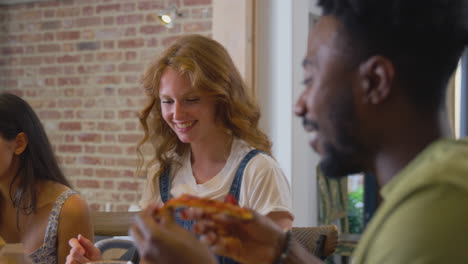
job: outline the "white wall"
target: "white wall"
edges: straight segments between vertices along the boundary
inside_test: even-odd
[[[310,9],[316,14],[315,0],[297,0],[291,1],[275,0],[257,1],[256,14],[257,23],[256,36],[256,56],[257,61],[256,70],[256,89],[262,112],[261,126],[268,134],[273,142],[273,154],[282,167],[291,183],[293,194],[293,205],[296,218],[294,224],[296,226],[312,226],[317,224],[317,193],[315,169],[318,159],[317,155],[313,153],[308,145],[307,137],[302,127],[300,119],[294,117],[293,112],[294,103],[303,88],[301,84],[303,74],[301,64],[306,52],[308,25],[308,13]]]
[[[292,123],[291,107],[292,97],[291,82],[292,84],[292,40],[292,29],[291,25],[292,13],[292,8],[291,1],[277,0],[270,0],[268,1],[257,1],[256,11],[257,11],[257,28],[256,33],[257,47],[256,51],[257,59],[257,70],[256,68],[257,79],[256,90],[262,113],[261,126],[269,135],[273,142],[273,150],[275,158],[279,161],[288,178],[291,174],[291,159],[292,151],[291,147],[292,139],[292,132],[290,128]],[[278,129],[281,127],[285,129]]]
[[[248,87],[253,87],[253,66],[254,62],[253,55],[253,28],[254,30],[253,21],[253,7],[254,5],[252,0],[217,0],[212,2],[213,12],[213,20],[212,33],[213,38],[222,44],[228,51],[234,63],[242,76]]]
[[[317,15],[321,13],[321,10],[318,8],[317,3],[319,1],[315,0],[309,0],[309,7],[308,5],[309,11],[310,13],[317,14]]]

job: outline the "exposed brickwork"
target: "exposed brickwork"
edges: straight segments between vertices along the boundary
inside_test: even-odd
[[[146,176],[135,174],[137,159],[135,147],[142,135],[138,120],[138,111],[147,103],[139,82],[145,66],[167,46],[182,34],[195,33],[211,35],[212,11],[211,0],[68,0],[14,5],[0,8],[0,91],[11,91],[25,98],[34,108],[42,120],[63,169],[73,185],[87,200],[92,210],[104,210],[109,203],[111,210],[127,210],[130,205],[139,201]],[[168,29],[160,24],[157,17],[159,10],[166,8],[175,3],[183,17],[177,19],[173,28]]]

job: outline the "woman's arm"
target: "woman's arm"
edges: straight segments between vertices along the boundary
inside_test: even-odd
[[[58,248],[57,251],[57,263],[65,263],[67,255],[69,254],[70,250],[69,239],[78,237],[79,234],[94,241],[94,235],[88,207],[85,201],[79,196],[75,194],[69,197],[64,203],[60,214],[57,237]]]
[[[280,211],[278,212],[271,212],[266,215],[266,216],[272,220],[277,224],[284,230],[288,230],[292,228],[293,218],[289,212]]]

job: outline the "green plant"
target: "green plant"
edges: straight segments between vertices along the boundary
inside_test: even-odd
[[[363,188],[361,185],[356,191],[348,193],[348,210],[349,228],[349,232],[352,233],[362,233],[363,221]]]

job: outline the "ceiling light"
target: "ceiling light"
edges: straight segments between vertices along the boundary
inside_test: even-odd
[[[164,10],[161,10],[158,16],[159,20],[167,27],[170,28],[172,28],[174,24],[174,20],[178,17],[181,17],[182,14],[178,12],[177,7],[174,5],[169,8]]]

